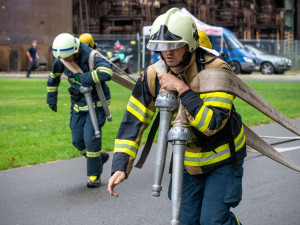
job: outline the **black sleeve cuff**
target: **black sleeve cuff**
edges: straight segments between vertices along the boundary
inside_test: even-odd
[[[190,89],[189,89],[184,92],[179,96],[181,99],[185,97],[184,96],[193,91]]]
[[[111,175],[115,173],[117,171],[122,171],[126,173],[127,167],[129,160],[129,155],[125,153],[119,152],[115,152],[113,156],[112,165]]]

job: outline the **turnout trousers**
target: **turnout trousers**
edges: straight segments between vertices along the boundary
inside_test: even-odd
[[[102,137],[102,131],[101,129],[105,123],[106,117],[104,110],[101,108],[95,108],[96,113],[101,137],[96,139],[95,135],[95,131],[92,124],[89,112],[87,111],[81,112],[77,112],[73,109],[71,109],[70,118],[70,126],[72,134],[72,143],[76,148],[78,150],[86,157],[87,167],[87,176],[100,176],[102,172],[103,165],[101,159],[101,151],[102,145],[101,141]]]
[[[242,199],[242,192],[243,160],[238,162],[238,167],[236,170],[230,165],[224,165],[207,174],[195,175],[190,175],[184,168],[183,179],[182,201],[180,213],[180,225],[241,225],[241,223],[235,215],[230,210],[231,207],[236,207]],[[170,200],[171,198],[171,189],[172,181],[170,182],[168,194]]]
[[[26,77],[30,77],[31,71],[32,71],[38,68],[39,66],[39,64],[35,58],[33,61],[29,63],[28,69],[27,72]]]

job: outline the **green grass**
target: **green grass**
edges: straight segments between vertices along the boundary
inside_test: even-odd
[[[69,86],[67,80],[62,80],[59,90],[58,107],[58,112],[52,112],[46,103],[46,80],[42,79],[8,79],[2,78],[0,81],[0,170],[35,164],[81,156],[71,143],[71,133],[69,127],[69,108],[70,110],[69,96],[67,89]],[[247,83],[260,94],[276,108],[289,118],[300,118],[300,83],[251,82]],[[129,99],[130,91],[113,82],[108,82],[112,96],[112,102],[110,106],[110,111],[113,119],[112,123],[107,121],[103,128],[102,145],[104,151],[113,151],[114,141]],[[237,98],[235,104],[237,110],[242,116],[245,123],[249,126],[272,122],[272,121],[252,107]],[[142,143],[145,143],[149,128],[142,138]]]

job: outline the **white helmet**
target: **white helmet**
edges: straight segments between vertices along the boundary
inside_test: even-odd
[[[52,51],[55,58],[66,58],[78,52],[79,48],[80,42],[77,38],[70,34],[66,33],[61,33],[63,34],[60,34],[54,39],[52,47]]]
[[[147,45],[147,49],[154,51],[162,51],[176,49],[181,47],[186,44],[187,44],[189,48],[189,52],[193,52],[199,45],[199,38],[196,25],[194,21],[191,16],[185,13],[178,8],[171,8],[165,13],[159,16],[154,22],[151,28],[150,39]]]

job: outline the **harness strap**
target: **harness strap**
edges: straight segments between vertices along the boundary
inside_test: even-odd
[[[227,133],[227,143],[228,141],[230,151],[231,157],[230,157],[232,165],[235,170],[238,169],[238,165],[236,157],[236,151],[235,147],[233,134],[232,131],[232,116],[234,108],[234,105],[231,111],[229,118],[226,125]]]
[[[158,113],[153,123],[151,128],[145,145],[142,151],[142,153],[139,160],[136,164],[135,167],[138,168],[142,168],[148,156],[152,146],[155,135],[159,126],[160,114],[161,113]]]

